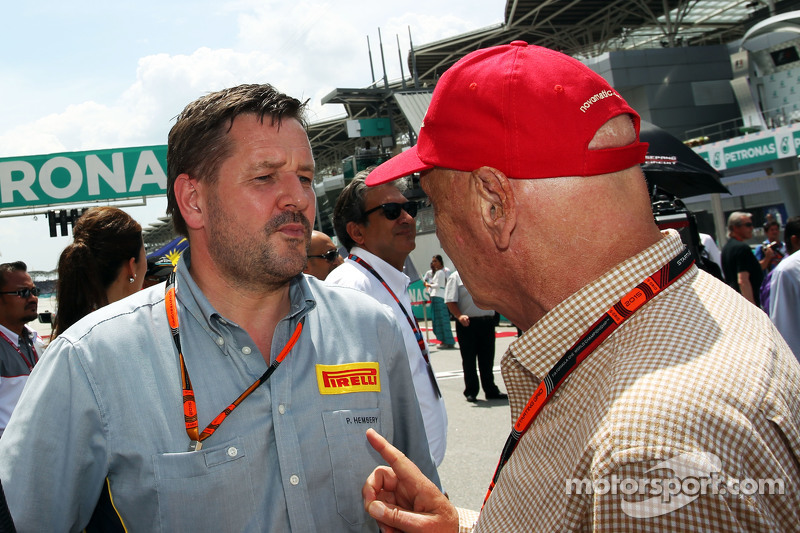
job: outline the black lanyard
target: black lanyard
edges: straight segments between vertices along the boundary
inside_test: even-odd
[[[688,248],[684,247],[683,251],[655,273],[644,280],[601,316],[578,340],[553,367],[541,382],[520,414],[505,444],[497,467],[484,500],[484,506],[499,478],[500,472],[511,456],[520,440],[552,395],[572,371],[614,331],[637,310],[686,272],[695,263]]]
[[[433,387],[437,394],[441,399],[441,393],[435,378],[430,362],[427,348],[416,318],[411,318],[397,296],[387,283],[374,268],[361,258],[351,253],[348,258],[361,265],[375,277],[391,295],[405,316],[414,334],[427,368]]]
[[[268,380],[271,375],[289,353],[299,338],[303,328],[305,316],[299,321],[291,337],[279,354],[264,374],[251,385],[231,404],[222,411],[202,432],[198,434],[198,422],[197,411],[194,393],[181,349],[175,282],[175,271],[173,270],[168,279],[165,290],[165,306],[173,340],[178,351],[181,370],[184,414],[186,430],[191,441],[189,451],[200,450],[204,440],[213,434],[231,412],[247,397]]]

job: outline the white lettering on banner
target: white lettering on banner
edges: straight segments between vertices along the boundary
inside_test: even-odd
[[[163,162],[158,159],[157,150],[138,150],[126,155],[126,151],[98,153],[87,153],[45,156],[36,156],[33,161],[0,159],[0,200],[3,206],[13,206],[17,203],[54,203],[134,196],[146,191],[153,195],[153,187],[165,191],[167,179]]]
[[[43,192],[53,198],[60,199],[68,198],[73,195],[79,190],[82,183],[82,172],[78,164],[71,159],[64,157],[55,157],[46,161],[42,166],[39,173],[39,183]],[[64,187],[59,188],[52,183],[52,172],[57,168],[63,168],[68,171],[70,178],[69,183]]]
[[[152,183],[158,185],[161,189],[166,189],[166,176],[153,151],[147,150],[141,152],[138,160],[129,191],[136,192],[140,191],[143,184]]]
[[[13,194],[16,190],[26,201],[35,201],[39,199],[31,188],[36,178],[36,173],[34,168],[30,163],[23,161],[0,162],[0,189],[2,192],[0,199],[3,203],[11,203],[13,200]],[[12,174],[16,172],[23,175],[21,180],[14,180]]]
[[[733,162],[760,157],[767,155],[772,155],[776,154],[776,148],[774,144],[769,144],[767,145],[759,146],[742,149],[726,153],[725,158],[726,162]]]
[[[96,196],[100,194],[99,178],[102,178],[116,193],[124,193],[126,184],[124,162],[122,153],[117,152],[112,154],[112,162],[113,170],[108,168],[100,159],[97,155],[93,154],[87,155],[85,159],[87,178],[88,191],[90,195]]]
[[[409,289],[409,294],[412,304],[420,304],[425,302],[427,298],[425,298],[422,290],[418,288],[413,289]]]

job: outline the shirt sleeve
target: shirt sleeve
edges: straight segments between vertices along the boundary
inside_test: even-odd
[[[444,301],[447,303],[454,302],[458,302],[458,287],[457,283],[456,276],[452,275],[447,279],[444,295]]]
[[[107,473],[106,438],[96,397],[74,346],[62,338],[58,338],[33,370],[10,423],[0,440],[0,473],[9,508],[19,531],[80,530],[86,526],[96,506]],[[58,480],[52,478],[52,472],[59,472]]]
[[[2,436],[23,390],[28,376],[6,377],[0,376],[0,438]]]
[[[796,358],[799,354],[795,352],[800,344],[800,334],[797,322],[797,307],[800,300],[800,279],[793,274],[797,271],[783,269],[779,267],[772,274],[770,288],[770,303],[769,316],[776,327],[795,353]]]
[[[441,270],[437,270],[433,275],[431,281],[429,281],[430,287],[432,289],[437,289],[444,288],[445,284],[445,280],[446,280],[444,272]]]
[[[459,520],[459,533],[472,533],[479,516],[479,511],[458,507],[456,507]]]

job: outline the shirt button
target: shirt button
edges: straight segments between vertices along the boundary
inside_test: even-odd
[[[299,477],[296,475],[292,475],[289,480],[292,485],[297,485],[299,482]]]
[[[278,410],[281,415],[285,414],[285,406],[282,404],[281,403],[278,407]]]
[[[243,346],[241,350],[245,355],[249,355],[251,352],[252,351],[250,347],[246,346]]]
[[[227,449],[227,455],[230,457],[235,457],[238,455],[238,451],[236,447],[235,447],[232,446]]]
[[[221,336],[216,339],[216,343],[220,346],[224,345],[225,340],[224,342],[223,336],[222,338]]]

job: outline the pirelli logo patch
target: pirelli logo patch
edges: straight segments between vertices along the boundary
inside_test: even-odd
[[[320,394],[340,394],[360,392],[380,392],[379,362],[362,362],[338,365],[316,365],[316,372]]]

